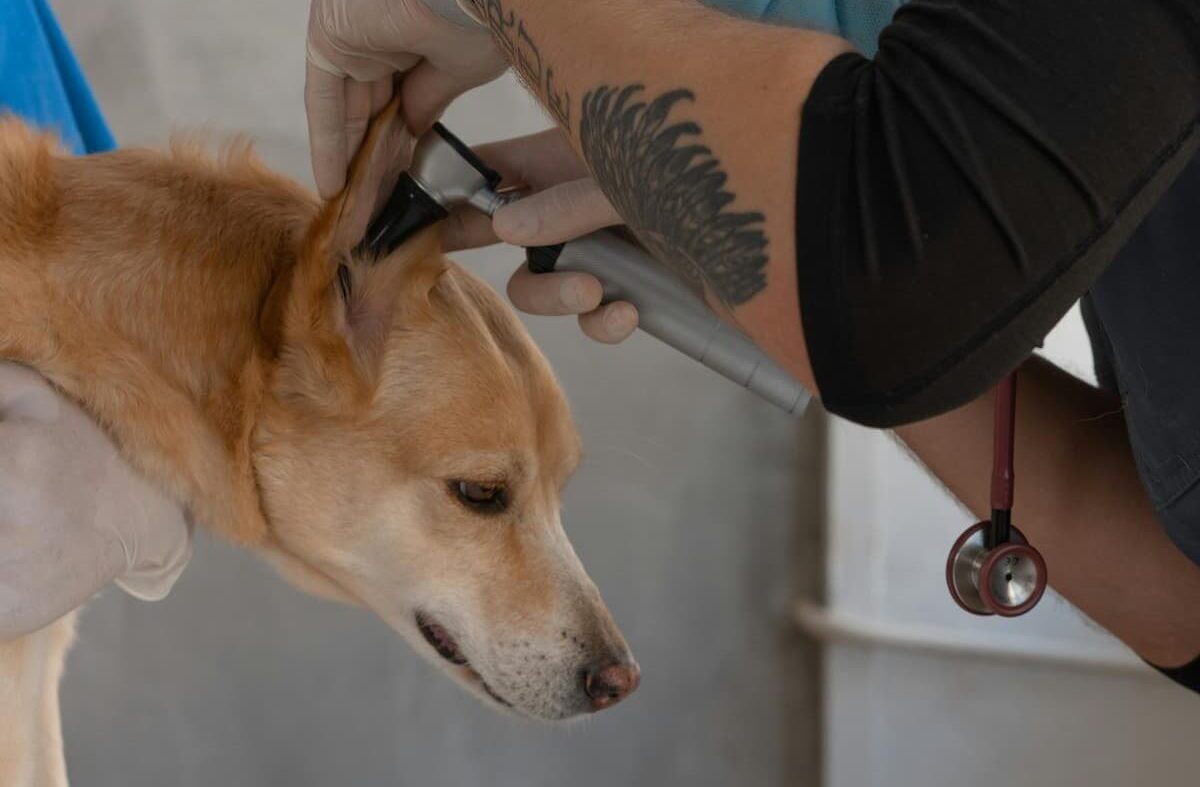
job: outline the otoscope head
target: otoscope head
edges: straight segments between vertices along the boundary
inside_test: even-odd
[[[387,254],[421,230],[446,217],[451,209],[464,204],[472,204],[490,214],[505,201],[494,192],[501,179],[500,175],[486,166],[474,152],[438,123],[417,142],[410,169],[401,176],[394,191],[381,213],[371,224],[362,242],[362,248],[380,256]]]
[[[427,192],[409,173],[403,173],[383,210],[371,223],[358,249],[359,253],[369,253],[381,257],[388,254],[419,231],[446,217],[448,213],[447,209]]]
[[[409,171],[415,180],[421,183],[427,193],[447,208],[467,203],[481,191],[495,189],[501,181],[501,176],[485,164],[473,151],[439,123],[435,123],[432,130],[421,138],[416,147],[412,164]]]

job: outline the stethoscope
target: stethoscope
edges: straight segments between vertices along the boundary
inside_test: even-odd
[[[967,529],[952,546],[947,560],[946,579],[950,595],[963,610],[974,615],[1016,617],[1030,611],[1040,600],[1047,586],[1047,568],[1044,559],[1011,521],[1014,487],[1013,465],[1016,397],[1016,371],[998,385],[994,393],[995,403],[991,492],[991,518]]]

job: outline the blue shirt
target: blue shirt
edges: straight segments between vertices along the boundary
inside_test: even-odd
[[[864,55],[871,57],[875,53],[879,34],[905,0],[703,0],[709,5],[737,14],[776,23],[794,25],[838,34],[852,41]]]
[[[102,116],[80,67],[46,0],[0,0],[0,112],[16,114],[35,126],[55,132],[67,148],[78,154],[104,151],[114,148],[116,143]]]

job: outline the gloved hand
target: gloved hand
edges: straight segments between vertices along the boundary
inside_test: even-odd
[[[392,99],[395,75],[406,74],[402,86],[404,116],[414,134],[425,131],[457,95],[499,76],[508,67],[488,29],[453,0],[312,0],[309,18],[305,96],[314,173],[319,194],[328,199],[342,189],[348,164],[361,142],[370,118]]]
[[[571,147],[566,137],[556,128],[545,132],[481,146],[475,152],[504,178],[501,187],[517,187],[530,193],[498,210],[488,224],[485,217],[469,208],[453,213],[443,233],[444,242],[448,249],[482,246],[499,240],[524,247],[557,244],[624,222]],[[606,343],[620,343],[636,329],[639,315],[631,303],[615,302],[601,306],[602,284],[592,275],[580,272],[533,274],[523,264],[508,282],[508,296],[521,311],[543,315],[577,314],[582,331],[591,338]]]
[[[81,410],[52,388],[41,376],[21,365],[0,362],[0,640],[12,639],[43,627],[81,605],[112,580],[136,598],[155,601],[166,596],[190,560],[192,523],[180,506],[148,483],[123,461],[111,439]]]

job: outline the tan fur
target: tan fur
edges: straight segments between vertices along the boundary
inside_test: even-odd
[[[257,549],[303,588],[370,607],[455,678],[482,695],[485,682],[524,712],[554,718],[578,713],[578,670],[585,657],[629,659],[627,648],[566,541],[558,519],[558,493],[578,462],[579,446],[567,405],[545,361],[507,306],[485,284],[441,256],[435,232],[423,234],[383,261],[366,260],[351,251],[378,202],[407,160],[412,144],[392,104],[374,124],[343,196],[322,206],[300,187],[264,169],[244,142],[226,146],[215,160],[189,141],[176,142],[169,154],[132,150],[77,159],[58,155],[52,142],[11,119],[0,121],[0,357],[31,365],[107,427],[129,461],[191,509],[198,522],[241,545]],[[503,514],[483,517],[454,498],[455,480],[504,483],[513,501]],[[436,615],[470,657],[471,669],[438,661],[413,623],[416,612]],[[519,641],[541,647],[543,675],[518,680]],[[46,630],[0,653],[0,676],[25,675],[13,653],[45,643]],[[343,301],[335,282],[338,263],[353,271],[352,296]],[[60,637],[39,678],[53,678],[67,642]],[[46,761],[62,758],[52,739]],[[58,703],[43,684],[43,701]]]
[[[63,755],[58,696],[59,683],[66,654],[74,637],[75,614],[71,614],[40,631],[13,642],[0,642],[0,785],[7,787],[42,787],[66,784],[66,769]]]

